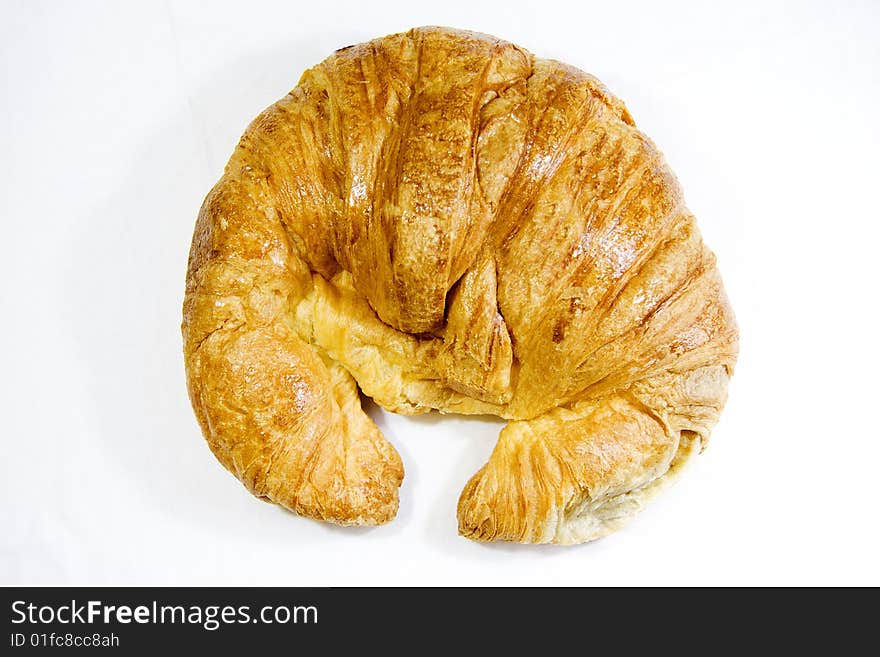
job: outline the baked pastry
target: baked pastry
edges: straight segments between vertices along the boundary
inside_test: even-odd
[[[703,243],[676,180],[652,142],[637,129],[624,104],[586,73],[489,36],[443,28],[422,28],[339,50],[303,75],[296,88],[253,120],[201,209],[190,250],[182,326],[189,395],[203,432],[215,456],[255,495],[312,518],[348,525],[384,524],[395,516],[403,473],[400,457],[361,408],[358,389],[392,412],[492,414],[509,420],[487,464],[466,484],[458,505],[459,533],[472,539],[569,544],[592,540],[619,527],[705,446],[723,405],[737,352],[737,330],[713,256]]]

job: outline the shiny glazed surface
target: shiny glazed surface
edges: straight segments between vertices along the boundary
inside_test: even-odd
[[[487,413],[510,419],[487,465],[466,484],[459,505],[459,532],[477,540],[572,543],[590,540],[618,528],[702,449],[723,405],[737,350],[737,329],[712,255],[703,242],[672,173],[651,141],[638,130],[625,107],[594,78],[565,64],[542,59],[494,37],[440,28],[424,28],[343,49],[303,75],[298,87],[254,120],[201,209],[190,256],[183,326],[188,382],[193,406],[212,451],[253,493],[308,516],[344,524],[376,524],[393,518],[403,471],[399,456],[361,409],[358,388],[393,412]]]

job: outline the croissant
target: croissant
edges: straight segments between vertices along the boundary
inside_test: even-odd
[[[724,404],[737,353],[738,332],[712,253],[705,246],[675,178],[652,142],[638,130],[625,106],[593,76],[486,35],[431,26],[341,49],[303,75],[296,88],[253,120],[198,214],[188,264],[182,328],[189,395],[208,444],[218,460],[254,494],[304,516],[345,525],[384,524],[396,515],[403,469],[400,457],[361,408],[359,390],[390,412],[490,414],[509,420],[488,462],[465,486],[458,504],[458,532],[473,540],[568,544],[586,542],[618,529],[704,448]]]

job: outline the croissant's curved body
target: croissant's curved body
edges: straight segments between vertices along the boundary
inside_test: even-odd
[[[651,141],[637,130],[625,107],[592,76],[488,36],[439,28],[423,28],[343,49],[303,75],[299,86],[252,122],[200,212],[189,259],[183,328],[189,390],[197,417],[214,455],[254,493],[306,516],[346,524],[378,524],[394,517],[403,471],[399,456],[361,409],[358,388],[391,412],[493,414],[509,420],[488,463],[466,485],[458,507],[459,532],[474,539],[567,543],[588,541],[616,529],[705,445],[722,407],[737,351],[737,331],[712,254],[704,245],[672,173]]]

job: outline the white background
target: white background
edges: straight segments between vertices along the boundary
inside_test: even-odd
[[[601,2],[564,5],[547,1],[377,2],[11,2],[0,1],[0,283],[2,287],[0,584],[254,584],[258,585],[463,584],[880,584],[878,525],[878,239],[880,168],[880,2],[754,3]],[[489,455],[501,423],[431,416],[409,420],[371,411],[406,462],[399,518],[380,529],[342,529],[304,519],[254,499],[215,461],[202,440],[185,391],[179,323],[189,242],[197,210],[249,120],[295,85],[301,72],[339,47],[425,23],[482,30],[591,71],[626,101],[639,126],[664,150],[718,259],[742,330],[741,355],[727,406],[707,451],[670,491],[620,533],[586,546],[567,548],[474,544],[456,535],[455,506],[461,487]]]

